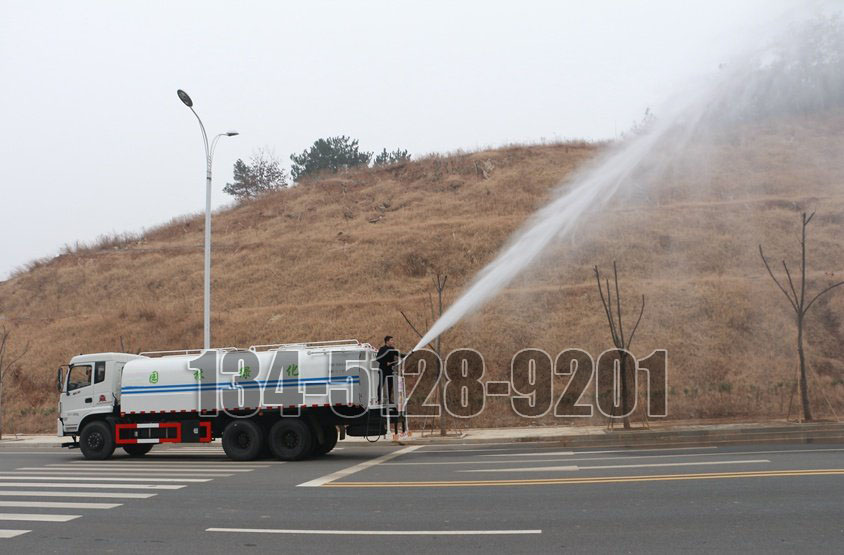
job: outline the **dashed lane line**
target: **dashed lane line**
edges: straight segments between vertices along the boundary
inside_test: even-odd
[[[486,535],[512,535],[541,534],[542,530],[537,529],[513,530],[500,529],[492,530],[325,530],[303,529],[256,529],[234,528],[208,528],[205,532],[248,533],[306,535],[337,535],[396,536],[419,535],[423,536]]]
[[[642,452],[655,452],[674,451],[697,450],[712,450],[717,449],[717,446],[702,446],[698,447],[655,448],[639,449],[596,450],[592,451],[574,451],[538,452],[534,451],[521,453],[500,453],[484,455],[479,456],[498,457],[527,456],[571,456],[589,454],[633,453]]]
[[[534,463],[547,462],[568,462],[601,461],[609,460],[614,461],[624,461],[654,459],[700,457],[723,457],[743,455],[783,454],[832,451],[830,452],[844,451],[844,448],[831,448],[827,449],[801,449],[731,452],[705,453],[692,453],[656,455],[640,455],[629,457],[622,456],[569,458],[533,459],[524,462]],[[464,465],[511,464],[521,462],[507,459],[483,460],[470,459],[458,461],[425,461],[403,462],[387,462],[384,466],[405,466],[416,465],[420,466],[437,465]]]
[[[458,470],[455,472],[467,473],[490,472],[546,472],[563,471],[602,470],[628,468],[674,467],[687,466],[721,465],[728,464],[759,464],[770,463],[770,460],[764,459],[756,459],[754,460],[703,461],[676,462],[672,463],[632,464],[580,466],[573,465],[561,466],[528,467],[485,469],[480,469]]]

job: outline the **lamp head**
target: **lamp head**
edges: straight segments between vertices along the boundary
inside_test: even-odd
[[[187,107],[191,107],[193,106],[193,102],[189,95],[184,91],[180,89],[176,91],[179,98]]]

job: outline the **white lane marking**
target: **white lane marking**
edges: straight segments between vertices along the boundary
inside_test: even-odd
[[[693,462],[670,463],[636,464],[614,465],[582,466],[557,466],[535,467],[526,467],[502,469],[482,469],[460,470],[455,472],[529,472],[552,471],[568,471],[629,468],[673,467],[682,466],[716,465],[731,464],[750,464],[771,463],[766,459],[758,459],[756,460],[707,461]]]
[[[386,454],[381,456],[352,466],[304,483],[298,485],[298,487],[318,487],[330,482],[340,479],[400,456],[412,452],[422,447],[420,446],[410,446]]]
[[[208,482],[212,480],[207,478],[202,479],[198,478],[151,478],[121,477],[98,477],[84,476],[80,477],[64,476],[45,476],[19,475],[8,473],[0,473],[0,486],[3,486],[2,481],[9,480],[60,480],[69,481],[73,480],[84,481],[117,481],[122,482],[126,481],[149,482],[189,482],[193,483],[202,482]]]
[[[0,513],[0,521],[22,521],[45,522],[67,522],[81,517],[82,515],[43,514],[12,513]]]
[[[121,506],[121,503],[95,503],[73,502],[51,502],[29,501],[0,501],[0,507],[15,507],[38,508],[67,509],[112,509]]]
[[[505,468],[507,469],[481,469],[457,470],[454,472],[522,472],[545,471],[563,471],[568,472],[577,471],[581,469],[580,467],[573,465],[566,466],[557,466],[535,467]]]
[[[421,462],[392,462],[384,463],[385,466],[418,466],[441,465],[474,465],[503,464],[512,464],[523,461],[503,460],[484,460],[480,461],[474,460],[465,460],[461,461],[443,461]],[[533,459],[525,462],[529,463],[552,462],[564,462],[558,459]]]
[[[797,449],[775,450],[735,451],[726,451],[714,453],[690,453],[655,455],[640,455],[633,457],[616,456],[612,457],[583,457],[564,459],[569,462],[608,460],[631,460],[665,458],[700,457],[716,457],[744,455],[769,454],[782,454],[814,452],[835,451],[844,451],[844,448],[829,448],[825,449]],[[528,462],[552,462],[551,458],[546,460],[534,460]],[[556,453],[546,453],[544,454],[537,454],[537,456],[554,456]],[[389,463],[392,464],[437,464],[435,463]],[[489,461],[476,461],[472,464],[489,463]],[[499,463],[512,461],[501,460],[495,462]]]
[[[450,444],[434,444],[424,445],[421,447],[430,447],[445,448],[452,445],[455,447],[475,447],[490,446],[513,445],[527,447],[531,445],[554,444],[559,445],[560,441],[558,440],[544,440],[542,441],[524,441],[502,442],[476,443],[465,443],[467,442]]]
[[[7,539],[16,537],[30,532],[30,530],[16,530],[0,529],[0,539]]]
[[[577,454],[573,451],[555,451],[553,452],[542,452],[520,453],[492,454],[477,455],[484,457],[502,457],[525,456],[571,456]]]
[[[39,482],[10,482],[0,481],[0,487],[36,487],[94,489],[146,489],[173,490],[185,488],[187,485],[153,484],[135,484],[131,483],[109,484],[100,484],[78,483],[71,482],[65,483]]]
[[[783,454],[830,451],[844,451],[844,448],[830,448],[826,449],[802,449],[768,450],[733,452],[703,453],[690,453],[663,455],[641,455],[630,457],[621,456],[601,457],[583,457],[564,459],[534,459],[525,462],[531,463],[548,462],[573,462],[609,460],[618,461],[690,457],[724,457],[742,455],[771,454]],[[418,465],[422,466],[433,465],[464,465],[487,464],[511,464],[517,461],[504,459],[498,460],[472,460],[459,461],[399,462],[384,463],[387,465]],[[554,456],[553,453],[544,455]]]
[[[273,467],[278,465],[285,464],[284,461],[277,461],[270,464],[256,465],[251,465],[231,464],[226,461],[159,460],[139,462],[137,460],[129,462],[123,462],[111,461],[98,464],[86,462],[53,463],[45,466],[71,466],[77,468],[95,468],[99,469],[118,468],[141,466],[145,468],[174,468],[198,469],[211,468],[223,468],[227,470],[250,471]]]
[[[521,456],[554,456],[558,455],[563,456],[589,454],[629,453],[644,452],[657,452],[668,451],[691,450],[702,450],[717,449],[716,446],[705,446],[701,447],[688,447],[666,448],[630,449],[607,450],[587,451],[568,451],[546,452],[538,452],[534,451],[521,453],[497,454],[483,455],[480,456],[498,457]]]
[[[69,470],[63,469],[16,469],[16,471],[10,471],[2,474],[16,477],[17,473],[44,476],[60,475],[68,479],[73,479],[77,477],[94,476],[106,476],[125,477],[132,480],[136,476],[158,476],[176,478],[204,477],[212,479],[226,477],[230,477],[234,474],[219,472],[189,472],[185,471],[179,472],[172,472],[156,470],[144,471],[146,470],[125,470],[103,471],[83,470],[73,469]]]
[[[0,454],[7,455],[55,455],[66,456],[67,452],[63,450],[59,451],[53,447],[38,451],[21,451],[13,449],[0,448]]]
[[[85,466],[89,466],[98,468],[132,466],[138,465],[149,466],[169,466],[192,467],[203,467],[207,466],[233,468],[248,469],[253,470],[285,463],[282,461],[272,461],[268,463],[262,463],[258,464],[252,463],[233,463],[228,460],[196,460],[192,459],[178,460],[153,460],[148,458],[143,460],[133,459],[101,461],[69,461],[65,463],[52,463],[46,466],[62,466],[69,465],[81,467]]]
[[[15,470],[50,470],[54,469],[58,470],[79,471],[114,472],[138,470],[142,470],[146,472],[169,472],[173,473],[190,472],[203,472],[207,471],[211,473],[219,472],[234,473],[242,473],[251,472],[255,469],[244,469],[220,467],[196,467],[192,468],[176,466],[164,466],[122,465],[119,467],[106,467],[98,468],[94,466],[68,465],[50,465],[43,467],[20,467]]]
[[[437,453],[467,452],[475,452],[506,451],[510,451],[516,448],[493,448],[489,449],[481,448],[468,448],[466,449],[447,449],[431,450],[427,450],[420,452],[420,454]]]
[[[76,497],[93,498],[143,499],[151,498],[158,494],[152,493],[107,492],[74,492],[30,491],[0,490],[0,496],[5,497],[49,497],[72,498]]]
[[[256,529],[234,528],[207,528],[206,532],[251,533],[328,535],[422,535],[426,536],[439,535],[510,535],[541,534],[542,530],[537,529],[529,530],[447,530],[316,530],[294,529]]]

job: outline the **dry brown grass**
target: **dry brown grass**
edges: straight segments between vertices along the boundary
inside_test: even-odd
[[[669,414],[676,418],[785,416],[794,372],[793,331],[786,306],[765,274],[754,248],[761,241],[774,258],[793,253],[799,208],[818,210],[810,240],[814,285],[828,282],[827,272],[844,273],[844,249],[837,241],[844,218],[843,162],[827,153],[844,151],[841,114],[806,123],[789,123],[787,135],[776,125],[747,130],[739,137],[716,138],[707,148],[675,162],[662,181],[628,195],[590,220],[575,242],[565,241],[482,311],[445,334],[445,347],[473,347],[485,355],[488,380],[507,377],[511,355],[527,346],[546,349],[553,356],[566,347],[580,347],[597,354],[611,345],[590,269],[618,259],[626,298],[645,293],[649,304],[632,350],[642,357],[657,347],[669,349]],[[376,344],[385,333],[396,335],[401,346],[408,349],[416,340],[399,313],[400,308],[422,321],[433,272],[449,273],[448,301],[493,257],[510,234],[548,197],[551,189],[605,147],[582,143],[506,147],[505,149],[427,158],[394,166],[324,177],[235,206],[214,215],[213,344],[244,346],[285,341],[355,338]],[[67,252],[46,263],[39,263],[0,284],[0,314],[14,326],[15,340],[33,342],[20,379],[9,379],[6,395],[7,431],[50,431],[55,415],[54,369],[76,353],[118,350],[121,335],[131,351],[196,347],[202,343],[202,218],[194,214],[153,229],[141,237],[127,237]],[[841,351],[843,295],[836,294],[816,308],[808,323],[810,364],[819,373],[812,395],[821,416],[827,413],[818,392],[820,383],[840,413],[844,404]],[[470,426],[520,424],[506,401],[495,399]]]

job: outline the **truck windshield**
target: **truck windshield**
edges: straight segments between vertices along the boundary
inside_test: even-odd
[[[67,382],[67,390],[68,392],[91,385],[92,367],[91,365],[73,365],[70,369]]]

